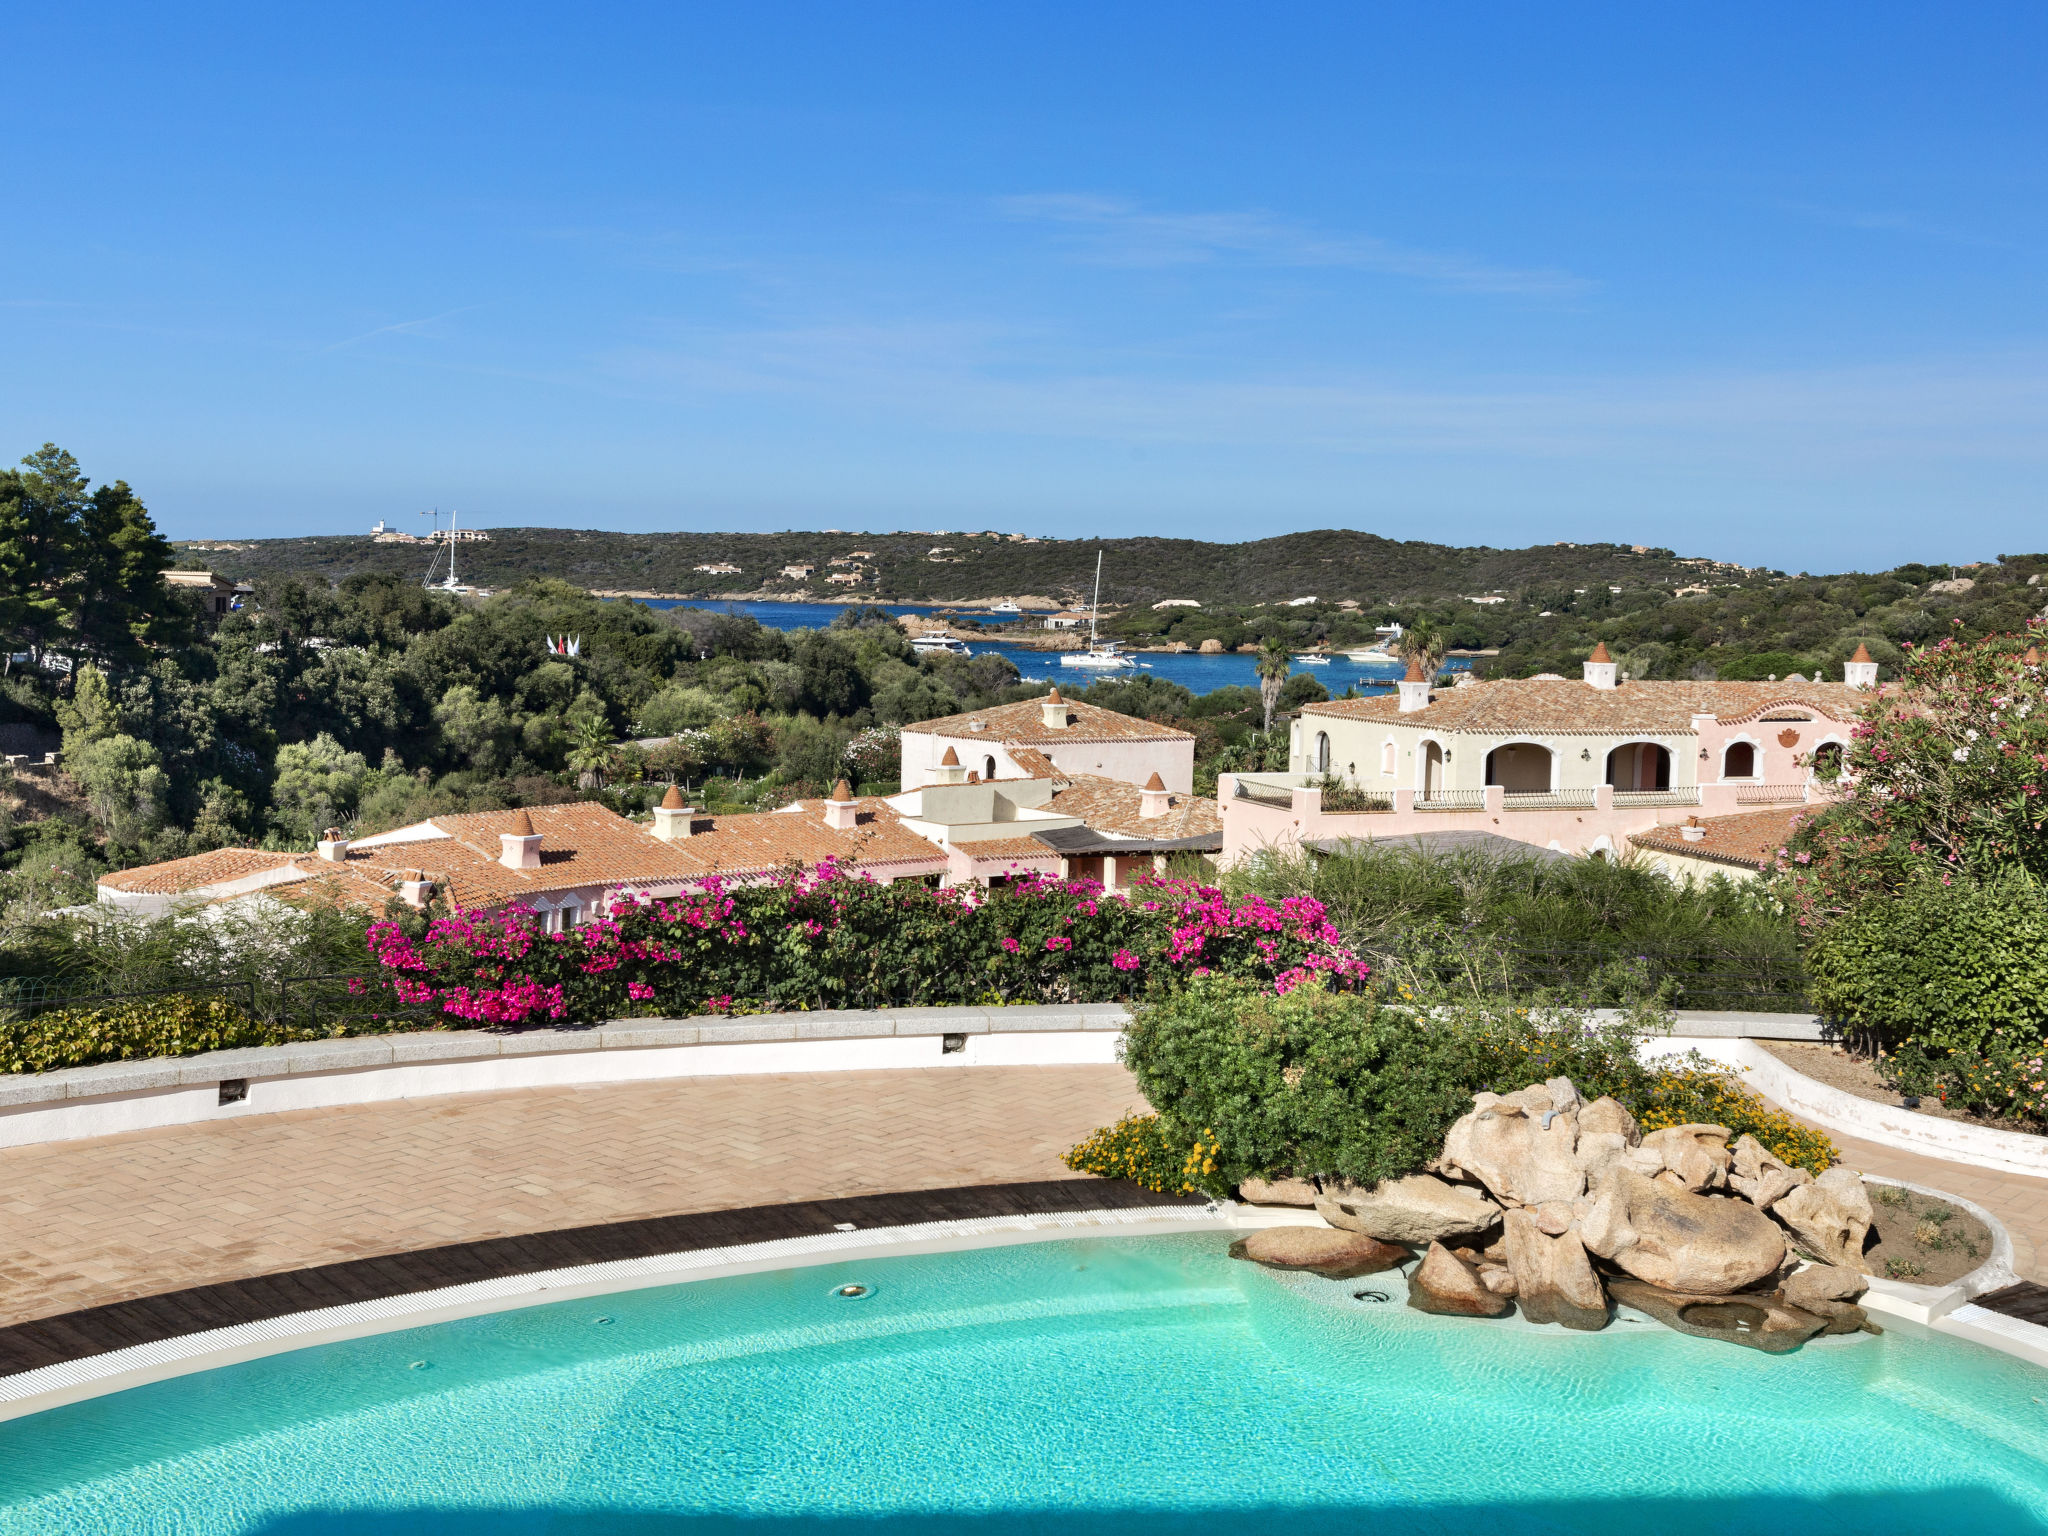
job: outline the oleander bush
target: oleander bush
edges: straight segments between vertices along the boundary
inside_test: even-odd
[[[533,913],[517,908],[488,917],[468,913],[435,921],[417,938],[392,921],[372,925],[367,939],[380,974],[366,989],[387,988],[396,1006],[439,1009],[446,1016],[484,1024],[584,1022],[631,1015],[685,1016],[758,1010],[1117,1000],[1139,997],[1191,977],[1229,975],[1270,992],[1285,992],[1313,976],[1345,989],[1367,975],[1312,899],[1227,898],[1213,888],[1179,880],[1144,879],[1125,894],[1110,895],[1097,882],[1036,879],[983,891],[878,883],[828,865],[759,885],[725,886],[712,879],[675,898],[617,902],[608,916],[568,932],[547,934]]]
[[[1636,1049],[1657,1020],[1645,1012],[1599,1023],[1582,1014],[1525,1009],[1469,999],[1419,1008],[1362,990],[1339,992],[1316,983],[1277,993],[1214,975],[1141,1004],[1127,1033],[1124,1055],[1160,1122],[1146,1131],[1100,1132],[1070,1156],[1113,1166],[1120,1151],[1132,1165],[1170,1178],[1174,1150],[1193,1147],[1198,1131],[1209,1148],[1189,1183],[1221,1196],[1249,1177],[1329,1174],[1368,1184],[1418,1171],[1437,1155],[1449,1128],[1482,1089],[1503,1093],[1559,1075],[1570,1077],[1588,1099],[1611,1094],[1650,1128],[1696,1120],[1748,1131],[1785,1161],[1822,1169],[1834,1160],[1832,1146],[1769,1109],[1726,1075],[1690,1059],[1645,1066]]]

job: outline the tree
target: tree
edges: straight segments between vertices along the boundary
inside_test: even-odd
[[[173,643],[189,633],[161,578],[173,555],[140,501],[123,481],[91,490],[74,457],[49,442],[22,461],[22,469],[0,472],[0,626],[10,657],[16,644],[24,645],[38,663],[51,647],[67,642],[109,657],[134,658],[147,643]]]
[[[10,655],[16,643],[25,647],[39,666],[45,651],[60,638],[73,611],[79,531],[84,507],[88,504],[87,484],[73,456],[48,443],[22,460],[23,469],[0,471],[0,627],[5,629]]]
[[[2016,872],[2036,882],[2048,879],[2048,694],[2041,655],[2048,624],[2037,620],[2026,633],[1966,642],[1951,639],[1907,652],[1902,685],[1875,696],[1852,736],[1843,799],[1800,829],[1776,863],[1786,872],[1802,926],[1827,921],[1865,900],[1889,897],[1916,881],[1983,881]]]
[[[1433,683],[1441,672],[1449,646],[1449,638],[1446,632],[1426,618],[1419,617],[1404,630],[1399,651],[1403,658],[1419,662],[1424,677]]]
[[[322,732],[309,742],[284,745],[277,751],[277,775],[273,791],[274,816],[282,828],[311,842],[326,828],[341,819],[356,806],[369,765],[361,754],[347,751],[329,734]]]
[[[618,743],[610,726],[601,716],[589,715],[576,720],[571,733],[571,748],[568,754],[568,766],[578,771],[579,788],[589,789],[598,787],[603,783],[604,773],[610,766]]]
[[[1279,696],[1291,672],[1291,657],[1284,639],[1269,635],[1261,644],[1255,668],[1258,678],[1264,714],[1263,730],[1270,731]]]

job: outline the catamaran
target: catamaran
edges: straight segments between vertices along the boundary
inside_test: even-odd
[[[1098,639],[1097,631],[1102,553],[1099,549],[1094,592],[1090,615],[1090,643],[1086,651],[1061,655],[1061,666],[1106,671],[1131,668],[1141,665],[1122,653],[1117,642],[1103,642]]]
[[[456,572],[457,512],[451,510],[448,537],[442,549],[437,549],[431,561],[423,585],[429,590],[458,595],[475,595],[476,589],[459,582]],[[447,556],[447,571],[444,579],[437,582],[434,578],[443,549]],[[422,515],[435,516],[431,513]]]

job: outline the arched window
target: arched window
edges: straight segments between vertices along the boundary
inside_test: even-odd
[[[1383,776],[1391,777],[1396,773],[1397,747],[1395,742],[1389,738],[1383,745],[1381,752],[1381,760],[1380,771]]]
[[[1831,782],[1841,777],[1844,764],[1844,752],[1841,742],[1823,742],[1814,751],[1812,765],[1813,777],[1824,782]]]
[[[996,776],[996,759],[991,755],[987,755],[984,761],[983,778],[985,782],[994,780]]]
[[[1507,793],[1543,793],[1552,788],[1552,755],[1548,749],[1531,743],[1512,743],[1494,749],[1487,757],[1485,782],[1488,786],[1501,785]]]
[[[1755,777],[1756,765],[1756,750],[1752,743],[1737,741],[1729,744],[1724,755],[1723,777],[1730,779],[1745,779]]]
[[[1318,732],[1314,739],[1314,771],[1320,774],[1327,774],[1330,770],[1331,748],[1330,739],[1326,732]]]

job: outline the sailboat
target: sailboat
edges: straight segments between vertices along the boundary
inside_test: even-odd
[[[1098,549],[1098,560],[1090,618],[1090,641],[1088,649],[1082,652],[1062,654],[1061,666],[1102,671],[1127,669],[1140,665],[1121,652],[1117,642],[1100,642],[1097,632],[1102,554]]]
[[[473,595],[477,590],[459,582],[456,572],[456,521],[459,514],[451,510],[449,535],[444,547],[448,563],[445,578],[437,582],[434,576],[440,565],[441,549],[435,552],[423,584],[429,590],[458,595]]]

